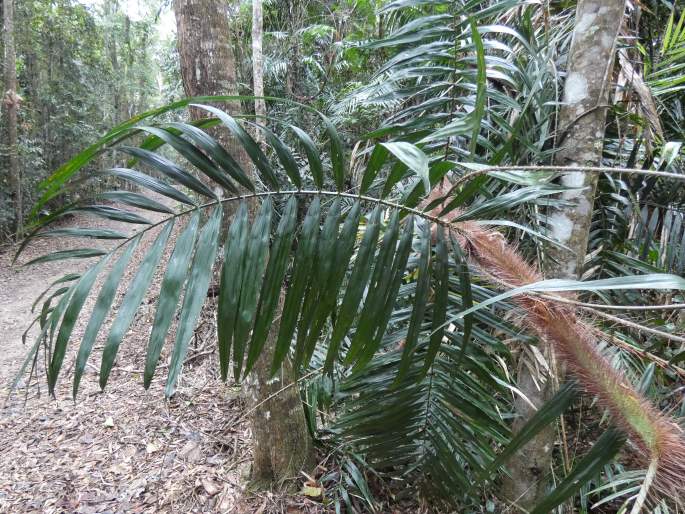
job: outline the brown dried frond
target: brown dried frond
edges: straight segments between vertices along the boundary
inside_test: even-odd
[[[585,390],[598,398],[599,404],[610,412],[616,424],[628,434],[638,447],[645,463],[656,462],[658,467],[653,489],[678,503],[685,484],[685,438],[680,427],[664,415],[635,389],[621,372],[615,369],[599,351],[596,344],[596,329],[581,320],[573,306],[537,296],[522,294],[512,299],[526,313],[516,321],[523,328],[528,328],[550,344]],[[441,219],[452,224],[452,233],[469,257],[492,283],[509,287],[519,287],[543,280],[542,274],[525,260],[501,234],[472,222],[454,222],[460,212],[453,211]],[[445,183],[435,188],[423,204],[424,207],[442,198],[439,206],[429,212],[437,217],[446,204],[449,189]]]

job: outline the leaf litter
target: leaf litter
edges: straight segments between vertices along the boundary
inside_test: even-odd
[[[0,412],[0,512],[81,513],[223,512],[227,513],[324,512],[321,504],[305,496],[268,491],[257,493],[248,490],[251,455],[249,425],[245,420],[245,404],[239,388],[221,382],[218,371],[213,299],[209,298],[197,327],[176,393],[168,402],[163,396],[165,375],[162,363],[147,393],[142,386],[145,354],[161,279],[159,271],[126,336],[105,391],[100,393],[97,381],[99,359],[111,317],[111,313],[97,341],[75,402],[71,398],[71,371],[87,319],[83,314],[75,327],[65,361],[65,372],[59,381],[55,399],[48,397],[42,373],[14,393]],[[28,348],[22,345],[21,335],[29,324],[31,303],[47,285],[67,272],[85,271],[87,261],[48,262],[26,268],[11,264],[13,247],[0,252],[0,327],[5,339],[0,357],[0,390],[3,400]],[[83,240],[39,239],[26,250],[22,262],[58,249],[83,245]],[[96,220],[79,215],[62,224],[127,231],[127,225],[109,220]],[[83,309],[87,313],[91,309],[105,273],[101,274]],[[130,266],[116,296],[119,302],[137,266]],[[168,362],[172,328],[160,362]],[[142,250],[138,248],[133,262],[140,262]],[[143,248],[153,240],[153,235],[144,238]]]

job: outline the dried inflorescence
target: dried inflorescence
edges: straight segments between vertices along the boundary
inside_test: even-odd
[[[539,337],[549,343],[587,392],[597,397],[600,404],[610,412],[616,424],[626,432],[640,449],[646,463],[656,467],[657,473],[653,485],[659,494],[677,500],[685,484],[685,438],[679,426],[656,408],[635,389],[622,373],[615,369],[597,349],[595,330],[579,318],[574,307],[566,303],[557,303],[552,300],[523,294],[513,298],[525,315],[519,322],[536,333]],[[454,222],[453,234],[477,266],[498,285],[504,284],[509,287],[519,287],[542,280],[543,276],[532,266],[498,233],[471,222]],[[445,191],[438,187],[425,204],[445,195]],[[452,213],[444,220],[452,222],[457,214]],[[433,210],[434,216],[439,214],[439,207]]]

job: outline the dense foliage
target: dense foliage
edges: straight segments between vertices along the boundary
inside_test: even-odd
[[[245,116],[232,117],[214,106],[230,98],[196,98],[191,101],[208,116],[195,124],[178,122],[191,100],[180,101],[121,124],[66,164],[40,186],[32,235],[47,231],[70,210],[41,218],[38,211],[63,199],[76,179],[96,184],[92,168],[103,172],[116,190],[106,194],[122,208],[83,202],[70,208],[143,226],[133,237],[76,229],[68,235],[121,239],[112,253],[88,247],[49,255],[37,260],[98,257],[92,269],[46,300],[36,321],[41,328],[24,368],[44,360],[50,390],[54,390],[77,316],[99,273],[107,276],[79,348],[74,374],[74,395],[133,248],[155,228],[158,232],[118,310],[100,358],[100,385],[105,386],[119,347],[167,246],[172,247],[147,348],[145,386],[156,371],[167,332],[176,326],[165,393],[172,396],[215,265],[221,276],[218,295],[218,351],[222,377],[240,381],[273,343],[272,372],[289,357],[302,378],[301,389],[311,434],[342,463],[322,484],[350,509],[374,509],[367,477],[376,476],[462,512],[500,511],[494,501],[509,458],[544,426],[559,426],[560,442],[554,451],[553,484],[535,513],[549,512],[570,501],[583,513],[600,507],[625,512],[651,494],[654,512],[675,512],[684,449],[677,423],[685,410],[679,391],[683,378],[685,235],[683,183],[683,99],[685,59],[685,14],[665,1],[627,12],[614,74],[601,167],[588,172],[600,174],[582,281],[544,281],[536,268],[549,269],[550,210],[565,205],[559,194],[569,190],[555,182],[554,154],[567,134],[556,125],[576,6],[561,1],[548,3],[415,0],[399,0],[378,5],[273,2],[265,6],[266,95],[286,99],[269,101],[269,119],[254,121],[248,99],[242,98]],[[70,102],[77,93],[55,89],[80,116],[113,125],[142,110],[153,95],[145,88],[147,53],[125,54],[140,47],[150,34],[110,14],[128,45],[123,55],[142,66],[116,75],[122,84],[102,93],[113,104]],[[517,368],[535,368],[539,381],[555,380],[554,361],[540,351],[538,337],[550,339],[572,376],[518,434],[512,433]],[[234,43],[244,92],[249,94],[249,15],[236,6]],[[248,156],[253,170],[243,169],[214,138],[218,126],[231,133]],[[51,168],[88,142],[90,135],[71,133]],[[112,71],[112,61],[95,51],[87,72]],[[154,226],[125,206],[170,214]],[[580,393],[599,399],[588,417],[578,415]],[[549,296],[563,291],[580,295],[573,307]],[[114,147],[126,157],[119,168],[104,160]],[[225,209],[235,213],[226,231],[220,228]],[[169,239],[174,222],[184,227],[176,240]],[[85,10],[74,7],[84,20],[94,23]],[[634,469],[634,453],[647,470]],[[261,147],[252,136],[258,132],[266,137]],[[62,80],[64,88],[87,87]]]
[[[132,21],[115,1],[104,2],[98,7],[87,7],[74,0],[28,0],[15,3],[18,93],[21,98],[19,109],[18,150],[27,213],[34,201],[37,184],[63,163],[109,128],[165,98],[165,92],[160,92],[157,73],[158,63],[156,48],[160,44],[154,31],[153,12],[148,19]],[[0,168],[0,237],[6,239],[16,221],[12,210],[10,180],[7,167]],[[104,166],[113,164],[112,156],[105,156],[97,163]]]

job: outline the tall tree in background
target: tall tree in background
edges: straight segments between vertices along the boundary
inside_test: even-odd
[[[252,0],[253,11],[252,28],[252,52],[253,74],[253,87],[255,97],[264,97],[263,60],[263,9],[261,0]],[[264,99],[260,98],[255,98],[255,114],[259,120],[266,116],[266,105]],[[256,131],[255,138],[260,142],[263,138],[261,131]]]
[[[17,93],[16,62],[16,56],[14,38],[14,11],[13,0],[3,0],[3,38],[5,54],[4,62],[5,72],[5,93],[3,102],[5,107],[7,131],[7,145],[9,172],[13,187],[14,199],[14,207],[16,222],[16,233],[19,238],[23,231],[23,214],[21,178],[18,160],[17,137],[17,111],[21,100]]]
[[[266,353],[254,370],[251,399],[256,408],[251,422],[254,442],[253,480],[260,482],[278,482],[298,474],[310,454],[310,441],[297,387],[286,387],[294,381],[293,369],[288,367],[271,379],[269,374],[270,352]],[[236,64],[229,37],[230,33],[228,4],[221,0],[174,0],[174,8],[177,24],[177,34],[183,84],[186,96],[215,95],[234,95],[238,93]],[[249,159],[243,148],[225,134],[216,135],[252,179],[254,175]],[[222,108],[232,114],[240,113],[240,103],[222,104]],[[190,114],[195,119],[202,117],[202,112],[195,110]],[[267,343],[273,348],[273,333]]]
[[[230,33],[228,3],[218,0],[174,0],[173,6],[177,25],[177,42],[184,93],[189,97],[208,95],[238,95],[237,67],[234,54],[230,42]],[[243,149],[225,137],[219,137],[237,161],[243,164],[250,163]],[[240,103],[222,105],[230,114],[240,113]],[[203,117],[203,112],[191,108],[191,118],[196,119]]]
[[[591,167],[601,165],[609,89],[614,64],[616,43],[624,18],[625,0],[580,0],[577,5],[575,27],[569,56],[563,96],[563,103],[559,114],[556,165],[572,167]],[[549,224],[553,238],[566,247],[550,248],[545,267],[545,278],[578,279],[581,272],[587,246],[598,174],[578,171],[561,174],[560,181],[563,185],[574,189],[562,194],[567,206],[553,210]],[[535,507],[547,492],[548,482],[545,478],[550,468],[556,434],[554,425],[550,425],[518,453],[509,463],[511,473],[503,485],[503,496],[525,510]],[[520,366],[517,382],[518,388],[538,407],[546,402],[553,394],[554,382],[550,376],[540,387],[527,366]],[[517,399],[516,409],[521,415],[512,428],[517,432],[536,411],[525,401]]]

